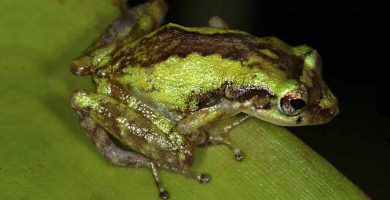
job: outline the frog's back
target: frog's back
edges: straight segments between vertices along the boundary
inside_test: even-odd
[[[146,68],[151,67],[156,63],[163,61],[173,55],[176,55],[183,58],[192,53],[197,52],[204,56],[214,54],[218,54],[225,58],[242,62],[248,60],[254,55],[258,55],[274,62],[278,62],[277,57],[284,59],[288,59],[291,57],[287,53],[290,47],[281,41],[273,37],[269,37],[257,38],[245,32],[234,30],[229,30],[207,27],[194,27],[190,28],[170,23],[162,27],[140,39],[124,46],[123,48],[117,49],[119,51],[113,53],[111,64],[119,64],[121,69],[131,66],[135,66],[139,65]],[[282,62],[277,65],[285,65]],[[263,50],[268,50],[268,52],[262,51]]]
[[[212,28],[188,28],[173,24],[168,24],[138,40],[125,45],[115,51],[109,65],[115,66],[114,77],[129,88],[135,93],[151,99],[151,101],[166,105],[170,108],[183,111],[193,111],[199,109],[199,104],[207,98],[220,92],[221,87],[228,81],[244,85],[248,80],[253,80],[252,75],[269,67],[272,71],[283,70],[282,76],[297,76],[296,72],[301,70],[291,69],[291,63],[301,61],[289,54],[289,46],[274,38],[258,38],[244,32],[232,30],[227,30]],[[261,67],[253,67],[261,64]]]

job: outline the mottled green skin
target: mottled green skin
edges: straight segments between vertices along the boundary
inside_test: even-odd
[[[126,44],[112,55],[107,55],[107,62],[100,63],[96,68],[103,68],[109,78],[117,81],[122,85],[130,89],[134,95],[149,102],[156,107],[163,108],[164,112],[175,112],[183,115],[180,119],[200,109],[197,105],[199,100],[193,97],[208,93],[212,93],[221,89],[222,85],[229,81],[238,86],[243,85],[253,85],[265,88],[275,95],[271,108],[254,113],[255,116],[270,122],[289,126],[315,124],[326,122],[332,118],[328,116],[321,116],[321,113],[314,113],[318,116],[313,116],[310,110],[306,110],[298,116],[286,116],[277,109],[277,105],[281,97],[289,91],[296,89],[302,85],[308,88],[313,95],[320,92],[324,94],[324,98],[313,96],[312,106],[319,105],[321,109],[333,108],[337,109],[337,100],[322,80],[319,72],[318,55],[316,51],[307,46],[291,47],[276,38],[255,38],[244,32],[232,30],[223,30],[209,27],[195,28],[184,27],[174,24],[169,24],[144,37],[158,37],[158,33],[165,29],[175,28],[201,35],[208,34],[235,34],[241,37],[249,37],[260,44],[267,44],[274,49],[258,49],[262,53],[283,63],[283,58],[279,58],[273,51],[276,49],[283,52],[288,56],[295,57],[302,60],[301,66],[289,66],[291,71],[296,71],[300,76],[292,77],[277,64],[256,55],[250,55],[248,59],[244,61],[224,58],[218,53],[203,56],[200,52],[195,51],[183,57],[173,54],[161,61],[147,67],[136,64],[129,64],[124,67],[119,67],[126,55],[123,51],[135,50],[135,56],[143,60],[149,59],[145,51],[137,49],[137,46],[144,38]],[[109,63],[110,56],[123,56],[114,63]],[[299,124],[295,123],[298,117],[304,118]],[[99,85],[100,77],[93,77]],[[157,43],[154,48],[159,48]]]
[[[210,27],[192,28],[171,24],[165,25],[154,31],[150,32],[156,14],[146,15],[141,14],[137,26],[130,28],[115,42],[105,45],[99,43],[98,48],[93,48],[88,55],[74,61],[73,72],[79,75],[90,74],[97,86],[97,94],[90,94],[83,91],[74,93],[72,104],[75,110],[80,110],[89,116],[115,137],[130,148],[141,153],[153,161],[185,169],[192,164],[193,146],[205,140],[201,137],[202,127],[207,124],[242,112],[265,121],[285,126],[296,126],[326,123],[338,113],[337,100],[321,78],[321,65],[319,56],[316,51],[307,46],[291,47],[277,38],[272,37],[258,38],[244,32]],[[282,99],[287,96],[304,99],[304,107],[293,113],[286,113],[286,108],[281,105]],[[161,12],[156,6],[151,6],[150,13]]]

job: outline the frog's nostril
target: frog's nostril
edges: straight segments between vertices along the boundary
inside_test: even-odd
[[[331,108],[328,110],[330,115],[333,115],[335,112],[336,111],[332,108]]]
[[[339,112],[337,107],[333,107],[335,108],[329,108],[328,111],[330,115],[334,116],[338,114],[338,112]]]

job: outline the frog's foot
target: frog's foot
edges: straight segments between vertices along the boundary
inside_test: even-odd
[[[153,177],[159,193],[160,198],[164,199],[168,199],[169,197],[169,192],[164,188],[162,184],[158,173],[158,169],[161,168],[170,171],[174,172],[192,179],[196,180],[200,183],[208,183],[211,179],[212,178],[208,175],[204,174],[199,174],[192,171],[186,170],[181,170],[177,168],[153,162],[150,162],[148,166],[151,169]]]
[[[210,18],[208,22],[208,26],[210,27],[223,29],[227,30],[229,29],[228,25],[221,17],[217,16],[214,16]]]
[[[209,136],[207,139],[207,140],[204,145],[204,146],[213,145],[224,145],[226,146],[233,152],[235,160],[238,161],[242,161],[244,158],[244,154],[241,149],[237,147],[233,144],[232,143],[229,138],[220,136]]]
[[[193,172],[186,169],[170,165],[153,160],[143,154],[131,151],[128,151],[118,147],[108,134],[105,127],[93,118],[91,117],[95,115],[89,111],[95,109],[96,103],[89,105],[84,109],[80,108],[80,105],[74,99],[76,95],[87,95],[87,92],[80,90],[75,92],[72,98],[72,107],[81,120],[81,126],[87,130],[87,134],[99,151],[110,164],[116,166],[129,167],[146,167],[151,169],[153,177],[161,198],[165,199],[169,199],[169,194],[162,184],[158,172],[159,169],[163,169],[194,179],[201,183],[206,183],[210,181],[210,176]],[[115,117],[116,112],[112,112],[104,116],[111,117]],[[109,110],[110,106],[106,107],[100,107],[99,112],[103,110]]]
[[[217,145],[221,144],[227,146],[234,154],[235,159],[238,161],[242,161],[244,158],[244,154],[241,149],[237,147],[230,141],[229,137],[229,133],[231,130],[247,120],[249,117],[248,115],[241,113],[231,118],[222,120],[205,126],[203,130],[207,133],[208,137],[205,143],[206,147],[208,145]]]

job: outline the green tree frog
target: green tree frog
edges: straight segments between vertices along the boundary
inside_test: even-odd
[[[122,14],[82,56],[72,62],[71,67],[72,73],[79,76],[90,75],[98,89],[94,93],[83,90],[76,90],[71,97],[71,106],[80,118],[81,124],[99,151],[111,165],[121,166],[145,167],[150,168],[161,198],[167,199],[169,194],[161,183],[158,173],[158,169],[165,169],[197,180],[202,183],[209,182],[210,176],[193,172],[188,169],[194,162],[194,146],[209,144],[225,144],[232,150],[237,160],[243,160],[243,152],[229,140],[228,131],[251,116],[280,126],[296,126],[320,124],[330,121],[338,112],[337,100],[321,77],[321,60],[317,51],[306,45],[293,47],[274,37],[256,37],[242,31],[229,29],[226,23],[220,17],[211,17],[208,27],[186,27],[171,23],[161,26],[167,7],[163,0],[152,0],[135,7],[127,7],[124,0],[121,7]],[[237,122],[230,124],[219,124],[222,128],[210,132],[213,122],[239,115]]]

